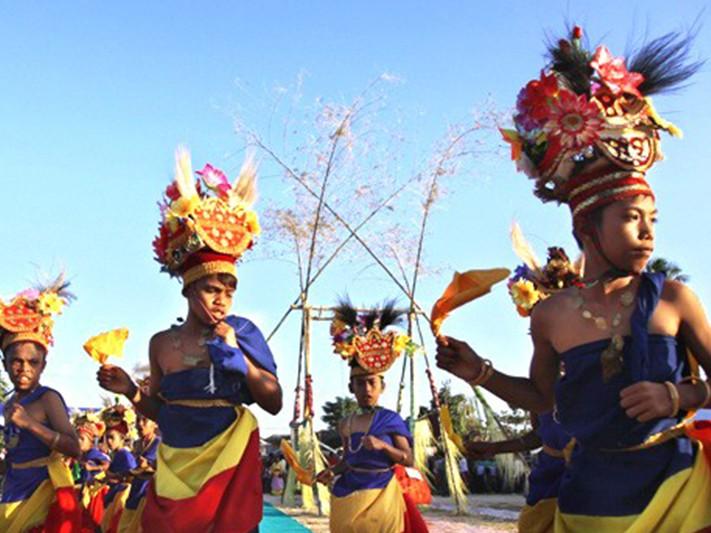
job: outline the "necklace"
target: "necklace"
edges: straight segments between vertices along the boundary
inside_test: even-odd
[[[211,334],[211,329],[205,329],[201,332],[200,337],[197,341],[197,344],[202,353],[189,353],[185,350],[180,333],[181,327],[178,326],[173,328],[173,348],[182,354],[182,360],[185,365],[190,366],[198,366],[201,362],[205,361],[205,345],[209,339]]]
[[[352,429],[352,425],[354,414],[350,414],[348,421],[348,447],[350,451],[354,454],[358,452],[363,448],[363,442],[362,438],[358,445],[355,449],[351,449],[351,445]],[[375,417],[375,408],[373,408],[372,415],[369,421],[368,426],[366,430],[363,435],[363,437],[367,436],[371,428],[373,421]]]
[[[587,307],[582,291],[581,287],[577,287],[577,293],[574,302],[574,308],[581,310],[581,315],[584,319],[592,321],[596,328],[602,331],[611,331],[610,343],[602,352],[600,358],[602,370],[602,376],[603,382],[607,383],[610,379],[622,371],[624,359],[624,338],[619,331],[619,327],[622,322],[622,309],[615,309],[609,318],[594,315]],[[619,302],[623,308],[628,307],[634,302],[635,296],[633,290],[627,289],[620,295]]]

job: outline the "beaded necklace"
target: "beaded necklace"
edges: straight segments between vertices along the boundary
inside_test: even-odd
[[[598,283],[598,279],[589,284],[577,287],[577,292],[574,302],[574,308],[579,309],[583,318],[592,321],[596,328],[602,331],[611,331],[611,337],[610,342],[600,355],[603,382],[607,382],[613,377],[622,371],[624,352],[624,338],[619,330],[622,320],[622,309],[616,307],[609,318],[594,315],[587,307],[583,294],[582,289],[591,287]],[[633,289],[627,289],[619,296],[619,302],[623,308],[631,306],[635,299],[635,295]]]

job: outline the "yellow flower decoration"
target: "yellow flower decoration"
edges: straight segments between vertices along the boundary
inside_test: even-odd
[[[510,292],[513,300],[516,305],[521,308],[530,311],[536,303],[538,303],[542,298],[541,293],[537,290],[532,282],[524,279],[520,279],[513,284],[510,288]]]
[[[45,292],[40,295],[37,304],[37,309],[41,314],[46,315],[60,314],[64,305],[64,301],[56,292]]]
[[[201,200],[199,196],[196,195],[189,198],[181,197],[174,201],[170,205],[170,212],[179,217],[184,218],[193,213],[196,208],[200,206]]]
[[[261,227],[259,223],[257,215],[255,211],[250,210],[245,212],[245,221],[247,226],[252,233],[257,237],[261,232]]]
[[[393,346],[393,350],[395,353],[399,353],[403,351],[411,340],[409,336],[405,334],[401,334],[396,336],[394,340]]]
[[[90,357],[103,365],[111,355],[119,357],[123,356],[123,350],[124,344],[129,334],[128,328],[121,328],[99,334],[87,340],[83,347]]]

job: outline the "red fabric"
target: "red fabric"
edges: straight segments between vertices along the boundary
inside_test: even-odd
[[[81,523],[81,508],[74,487],[64,487],[55,490],[55,500],[51,505],[43,526],[39,526],[28,530],[28,533],[75,533],[80,531]]]
[[[108,490],[108,486],[103,486],[89,501],[88,506],[83,510],[82,519],[82,532],[87,533],[94,533],[96,527],[100,526],[104,513],[104,496]]]
[[[108,528],[105,533],[117,533],[120,521],[124,508],[122,508],[117,510],[111,518]]]
[[[428,533],[429,531],[428,527],[415,503],[407,494],[403,494],[406,507],[406,510],[404,516],[404,529],[403,533]]]
[[[705,457],[708,464],[711,465],[711,421],[707,420],[696,420],[686,426],[686,434],[692,439],[702,443]]]
[[[236,258],[227,254],[218,253],[208,249],[204,249],[190,254],[181,267],[181,272],[186,272],[191,268],[201,264],[219,261],[229,263],[235,263]]]
[[[160,497],[156,493],[152,480],[147,491],[146,502],[142,517],[142,525],[145,530],[154,533],[189,533],[209,531],[213,533],[245,533],[254,529],[261,522],[263,501],[261,477],[262,467],[261,457],[259,453],[259,431],[254,429],[238,466],[227,470],[207,481],[194,497],[178,500]]]
[[[398,464],[393,469],[396,477],[402,489],[404,494],[408,495],[412,502],[416,505],[420,504],[429,505],[432,500],[431,491],[429,485],[426,480],[424,475],[421,474],[422,479],[415,479],[408,476],[407,471],[403,466]]]

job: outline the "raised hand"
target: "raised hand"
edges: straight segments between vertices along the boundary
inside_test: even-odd
[[[238,345],[235,332],[232,326],[223,321],[219,321],[215,326],[213,330],[216,337],[222,338],[225,343],[235,348],[239,346]]]
[[[8,420],[17,427],[21,429],[25,429],[29,427],[34,419],[32,417],[25,409],[23,406],[13,401],[6,410],[4,414],[6,419]]]
[[[436,363],[438,367],[466,381],[470,381],[474,379],[479,375],[481,370],[482,360],[467,343],[450,337],[437,337]]]
[[[361,442],[363,447],[368,450],[378,451],[384,449],[386,445],[386,443],[380,439],[371,435],[367,435],[362,438]]]
[[[133,382],[129,375],[121,368],[115,365],[103,364],[97,373],[97,381],[102,388],[111,392],[128,396],[132,395],[135,391],[137,386]]]

